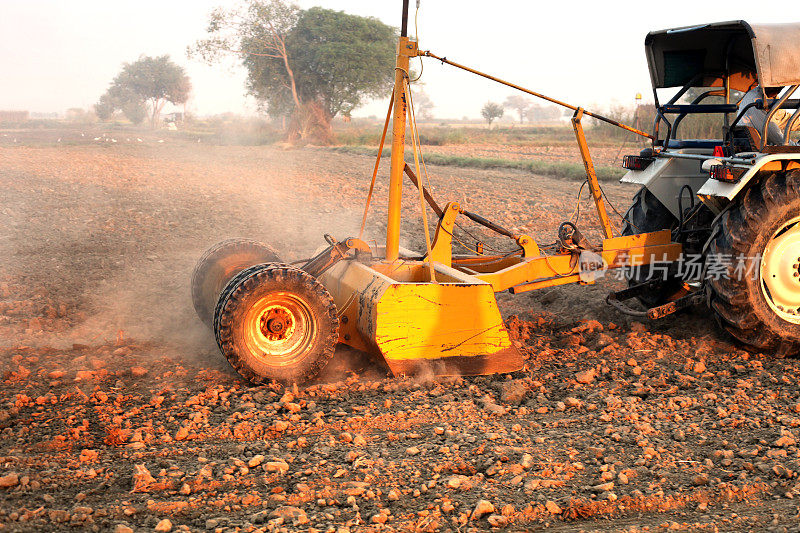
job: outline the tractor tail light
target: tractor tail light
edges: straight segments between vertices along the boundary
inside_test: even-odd
[[[719,181],[731,183],[738,182],[741,177],[748,171],[744,168],[738,168],[727,165],[712,165],[710,169],[710,177]]]
[[[653,162],[655,158],[643,156],[628,155],[623,157],[622,167],[628,170],[643,170],[649,166]]]

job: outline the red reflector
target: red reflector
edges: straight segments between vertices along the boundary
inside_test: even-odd
[[[723,146],[715,146],[713,150],[713,157],[725,157]]]
[[[629,170],[643,170],[653,162],[655,158],[653,157],[647,157],[641,156],[629,155],[623,157],[622,167]]]
[[[738,182],[741,177],[747,172],[748,169],[732,167],[728,165],[712,165],[710,169],[710,177],[719,181],[731,183]]]

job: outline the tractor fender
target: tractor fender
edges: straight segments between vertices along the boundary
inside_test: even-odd
[[[664,158],[657,158],[650,165],[643,170],[629,170],[619,181],[623,183],[634,183],[646,188],[669,210],[676,219],[680,218],[678,195],[683,185],[689,185],[694,193],[708,180],[708,173],[703,172],[701,168],[702,161],[694,159]],[[684,149],[680,153],[701,153],[697,150]],[[687,206],[688,199],[685,197],[683,206]]]
[[[736,168],[747,168],[747,172],[735,183],[725,182],[709,178],[696,193],[700,196],[723,198],[733,200],[747,188],[748,184],[761,172],[770,172],[800,168],[800,153],[781,153],[765,155],[757,158],[753,165],[732,165]]]

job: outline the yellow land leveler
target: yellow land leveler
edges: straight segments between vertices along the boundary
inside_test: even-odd
[[[430,372],[436,375],[473,375],[512,372],[521,369],[524,361],[505,328],[494,294],[508,289],[513,294],[570,283],[592,284],[599,270],[678,260],[682,249],[668,229],[629,236],[614,236],[580,121],[587,115],[651,139],[647,133],[457,64],[427,51],[422,52],[407,34],[408,0],[404,0],[393,93],[372,178],[373,187],[391,117],[392,130],[386,246],[370,246],[358,237],[337,241],[326,235],[328,247],[297,268],[281,262],[276,252],[265,244],[244,240],[224,241],[207,252],[199,262],[192,279],[193,300],[199,317],[213,328],[219,348],[239,374],[254,383],[272,380],[302,382],[311,379],[330,359],[338,342],[381,358],[394,375]],[[421,56],[431,57],[573,110],[572,122],[585,167],[587,180],[605,237],[600,247],[592,247],[571,222],[559,226],[557,244],[543,251],[530,235],[516,234],[452,201],[440,207],[424,186],[409,77],[409,59]],[[461,215],[515,242],[517,250],[509,254],[452,254],[454,226]],[[419,194],[426,244],[424,255],[400,248],[401,208],[404,174],[408,176]],[[425,203],[439,216],[434,237],[430,239]],[[405,162],[406,129],[410,132],[414,168]],[[665,315],[680,306],[671,301],[654,312]],[[367,209],[360,229],[363,235]]]

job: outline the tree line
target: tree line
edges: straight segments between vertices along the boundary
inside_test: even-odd
[[[504,116],[505,109],[508,108],[517,113],[520,125],[526,121],[531,123],[542,122],[550,122],[559,119],[563,114],[560,109],[552,105],[542,105],[534,102],[530,99],[520,95],[509,95],[502,104],[490,101],[486,102],[481,109],[481,115],[490,126],[493,121]]]
[[[347,117],[369,98],[387,96],[392,89],[398,29],[371,17],[362,17],[319,7],[303,9],[284,0],[244,0],[233,7],[219,7],[211,12],[204,37],[187,47],[187,55],[210,64],[218,64],[232,59],[243,66],[247,73],[246,90],[256,101],[261,111],[284,123],[287,141],[313,140],[324,144],[332,141],[331,120],[337,116]],[[142,56],[133,62],[125,64],[95,106],[97,116],[105,121],[119,111],[137,125],[147,119],[154,128],[167,102],[177,105],[185,104],[190,97],[191,83],[184,69],[165,55],[157,57]],[[490,124],[502,116],[505,108],[513,110],[521,121],[545,121],[560,116],[557,109],[532,103],[526,98],[514,94],[502,104],[487,102],[480,113]],[[418,84],[415,88],[415,103],[420,119],[431,119],[433,104]]]
[[[398,30],[372,17],[361,17],[338,11],[316,7],[305,10],[283,0],[245,0],[234,8],[220,7],[211,13],[204,38],[187,47],[187,55],[214,65],[232,57],[245,67],[247,74],[246,91],[256,99],[261,110],[285,123],[288,141],[314,138],[322,143],[331,141],[331,120],[337,115],[348,116],[368,98],[387,95],[391,89],[394,75],[395,46]],[[103,120],[120,110],[131,122],[140,123],[147,117],[154,127],[165,103],[182,104],[188,100],[191,84],[183,69],[165,56],[154,58],[144,56],[132,63],[127,63],[95,106],[98,116]]]

